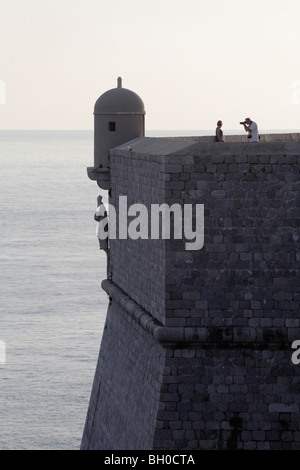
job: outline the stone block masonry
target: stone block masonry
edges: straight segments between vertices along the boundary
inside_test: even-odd
[[[291,342],[300,339],[299,286],[299,178],[300,144],[293,135],[293,142],[267,142],[252,144],[234,142],[222,144],[181,139],[138,139],[111,151],[111,204],[117,205],[120,196],[127,196],[128,204],[141,203],[148,207],[152,204],[205,204],[205,238],[202,250],[186,251],[185,240],[110,240],[110,278],[102,283],[110,301],[82,444],[83,449],[257,449],[300,450],[300,366],[292,363]]]

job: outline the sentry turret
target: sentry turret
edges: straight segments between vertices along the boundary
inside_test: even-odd
[[[145,111],[144,104],[140,97],[132,91],[122,87],[122,80],[119,76],[117,83],[117,87],[106,92],[99,97],[94,106],[94,167],[88,168],[88,175],[93,180],[97,180],[98,186],[104,189],[109,189],[110,181],[110,149],[134,139],[145,135]]]

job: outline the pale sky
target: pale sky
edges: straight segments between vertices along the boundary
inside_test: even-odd
[[[5,85],[5,104],[0,104],[0,129],[20,129],[93,130],[93,104],[102,93],[117,86],[117,77],[122,76],[124,87],[135,91],[144,101],[146,112],[146,130],[181,129],[214,129],[218,119],[223,120],[223,129],[240,129],[239,122],[248,116],[257,122],[260,129],[300,129],[300,0],[226,0],[0,0],[0,84]]]

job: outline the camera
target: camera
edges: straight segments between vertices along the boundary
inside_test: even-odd
[[[242,122],[239,123],[242,125],[246,124],[246,121]]]

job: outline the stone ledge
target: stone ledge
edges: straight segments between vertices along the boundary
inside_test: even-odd
[[[110,168],[91,167],[87,167],[87,173],[89,178],[94,181],[97,181],[98,186],[102,189],[109,190],[111,185],[110,180]]]
[[[299,155],[300,149],[300,133],[295,133],[291,134],[275,134],[261,135],[261,141],[250,144],[246,136],[242,135],[234,136],[227,136],[224,143],[215,142],[215,137],[211,136],[187,137],[178,137],[174,138],[162,137],[141,137],[125,143],[110,150],[110,157],[119,157],[133,159],[151,159],[155,158],[157,161],[164,162],[169,158],[176,156],[202,156],[206,154],[236,155],[240,153],[244,153],[248,155],[284,155]]]
[[[175,345],[183,349],[191,345],[195,347],[216,346],[228,348],[240,347],[262,349],[290,349],[293,338],[288,335],[288,328],[260,328],[238,327],[166,327],[147,312],[114,283],[106,279],[101,284],[103,289],[109,296],[113,300],[119,304],[127,313],[135,321],[146,331],[152,335],[156,341],[164,345]]]

